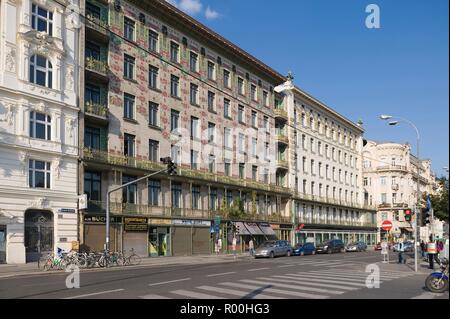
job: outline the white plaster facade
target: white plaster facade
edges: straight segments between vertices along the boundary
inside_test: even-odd
[[[67,250],[78,237],[77,226],[78,191],[77,186],[78,148],[78,115],[77,98],[79,90],[78,84],[79,46],[79,27],[76,14],[67,11],[67,7],[77,8],[79,1],[23,0],[0,1],[0,173],[0,226],[6,227],[6,263],[25,263],[27,259],[25,243],[25,212],[30,209],[51,212],[53,224],[53,250],[60,248]],[[53,80],[51,87],[30,83],[30,58],[36,54],[49,60],[52,66],[52,72],[46,75]],[[50,164],[50,188],[34,188],[29,185],[29,168],[30,160],[43,161]],[[30,112],[36,112],[50,117],[48,134],[44,139],[31,137],[30,126]],[[52,33],[32,29],[32,4],[50,13]]]

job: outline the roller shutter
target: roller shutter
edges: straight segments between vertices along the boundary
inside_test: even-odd
[[[173,251],[173,256],[186,256],[191,255],[191,243],[192,245],[191,236],[191,228],[189,227],[173,227],[172,239]]]
[[[200,228],[196,227],[198,228],[193,228],[193,254],[208,254],[210,253],[210,249],[209,245],[210,241],[210,229],[208,228]]]

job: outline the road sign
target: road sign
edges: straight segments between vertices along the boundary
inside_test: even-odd
[[[215,233],[219,233],[220,231],[220,224],[216,224],[214,228],[215,232]]]
[[[220,225],[221,223],[221,217],[219,216],[215,216],[214,221],[215,225]]]
[[[393,227],[393,225],[391,221],[387,220],[383,222],[381,226],[382,229],[386,231],[390,231]]]

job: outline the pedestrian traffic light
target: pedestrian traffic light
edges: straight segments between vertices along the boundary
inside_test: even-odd
[[[406,209],[408,210],[405,210],[405,221],[410,222],[412,218],[412,211],[410,209]]]
[[[425,225],[429,225],[431,223],[430,218],[431,217],[430,212],[427,208],[423,208],[425,209],[422,209],[422,216],[423,224]]]
[[[160,161],[167,165],[167,173],[170,175],[177,175],[177,167],[175,163],[174,163],[170,157],[165,157],[167,158],[163,158],[159,159],[162,160]]]

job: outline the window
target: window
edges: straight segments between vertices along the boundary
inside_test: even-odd
[[[210,173],[215,173],[215,156],[211,154],[209,156],[208,165],[208,169]]]
[[[386,204],[387,202],[387,194],[385,193],[381,193],[381,202],[382,204]]]
[[[100,150],[100,128],[96,128],[87,126],[85,127],[84,140],[84,146],[87,148],[96,150]]]
[[[38,55],[33,55],[30,59],[30,72],[29,76],[30,82],[39,85],[47,87],[52,89],[52,65],[50,61],[46,58],[42,56]]]
[[[231,176],[231,163],[227,160],[225,160],[224,165],[224,172],[225,176]]]
[[[214,123],[209,122],[208,125],[208,143],[214,143],[215,141],[215,127],[216,127]]]
[[[230,100],[226,99],[224,99],[224,117],[227,118],[231,118],[230,105]]]
[[[158,156],[159,150],[159,142],[154,140],[149,140],[149,160],[154,162],[158,162],[159,160]]]
[[[149,87],[153,89],[158,89],[158,77],[159,69],[156,67],[150,65],[149,68]]]
[[[158,115],[159,105],[155,103],[151,102],[149,102],[149,125],[151,126],[158,127]]]
[[[151,30],[149,30],[149,50],[154,52],[158,52],[159,34]]]
[[[265,168],[264,167],[263,174],[263,179],[264,183],[269,183],[269,169]],[[283,183],[282,185],[284,185]]]
[[[160,181],[154,180],[148,180],[148,205],[151,206],[160,206],[159,204],[159,200],[161,192],[161,185]]]
[[[209,61],[208,60],[207,69],[207,75],[209,80],[215,80],[215,64],[213,62]]]
[[[266,142],[264,145],[264,159],[268,160],[269,158],[269,154],[270,150],[269,149],[270,145],[269,147],[269,143]]]
[[[87,14],[88,18],[90,17],[94,17],[98,19],[102,18],[101,17],[101,12],[100,7],[91,3],[87,1],[86,2],[86,16]]]
[[[31,113],[30,111],[30,137],[34,138],[47,140],[51,140],[51,116],[45,115],[45,114],[32,111]]]
[[[257,179],[258,167],[254,165],[252,165],[252,178],[255,182]]]
[[[326,173],[326,178],[329,179],[329,166],[327,163],[326,168],[326,170],[325,175]]]
[[[269,106],[268,92],[267,91],[263,91],[263,105],[265,106]]]
[[[264,115],[263,122],[264,129],[268,131],[269,129],[269,119],[266,115],[265,117]]]
[[[53,13],[45,9],[40,7],[35,4],[32,4],[32,29],[42,32],[46,32],[49,36],[52,36],[53,22]]]
[[[230,72],[226,70],[224,70],[223,73],[223,77],[224,87],[229,88],[231,87]]]
[[[201,199],[200,192],[200,186],[194,186],[193,184],[192,189],[192,209],[199,209],[200,207],[200,197]]]
[[[85,171],[84,176],[84,193],[88,195],[87,196],[88,200],[93,201],[101,201],[101,174],[95,172]]]
[[[307,173],[307,168],[306,161],[307,161],[306,157],[303,157],[302,160],[302,168],[304,173]]]
[[[369,186],[368,182],[368,178],[366,176],[363,180],[363,186]]]
[[[124,118],[130,119],[134,119],[134,115],[135,111],[134,112],[135,104],[135,97],[132,95],[125,93],[124,96]]]
[[[322,150],[322,144],[319,140],[318,145],[318,151],[319,155],[323,156],[321,155],[323,155]]]
[[[241,123],[245,123],[245,110],[244,106],[240,105],[238,107],[238,121]]]
[[[193,150],[191,150],[191,169],[197,170],[198,168],[198,152]]]
[[[256,138],[252,138],[252,144],[251,153],[252,157],[256,157],[257,155],[257,140]]]
[[[181,184],[176,183],[172,183],[172,187],[171,191],[172,195],[172,208],[181,208],[181,202],[182,188]]]
[[[382,185],[386,185],[387,183],[386,184],[387,177],[385,176],[381,176],[380,179],[380,184]]]
[[[91,42],[87,42],[86,44],[85,53],[85,57],[90,59],[97,60],[97,61],[101,60],[100,46],[97,45]]]
[[[306,190],[307,180],[303,180],[302,187],[302,192],[304,193],[308,192]]]
[[[307,149],[306,140],[306,136],[304,135],[302,135],[302,147],[305,151]]]
[[[251,87],[251,96],[253,101],[257,101],[258,99],[257,92],[257,88],[256,86],[252,84]]]
[[[311,160],[311,174],[315,175],[315,165],[313,164],[315,164],[314,160]]]
[[[133,135],[128,134],[124,134],[124,155],[128,157],[134,157],[135,153],[135,136]]]
[[[322,164],[320,161],[318,164],[318,173],[320,177],[323,177],[322,170]]]
[[[208,109],[209,111],[213,111],[214,113],[215,109],[215,93],[214,93],[210,91],[208,91]]]
[[[217,193],[217,189],[213,188],[210,189],[209,200],[209,209],[213,211],[215,211],[217,208],[217,200],[218,196]]]
[[[229,128],[224,128],[224,147],[228,149],[232,149],[231,133],[231,129]]]
[[[251,114],[251,123],[252,127],[257,128],[257,113],[256,111],[252,111]]]
[[[174,97],[179,97],[179,78],[177,76],[171,75],[171,96]]]
[[[310,140],[310,146],[311,152],[315,153],[314,140],[312,137]]]
[[[240,179],[244,179],[245,177],[245,163],[239,163],[239,177]]]
[[[179,112],[175,110],[171,110],[171,132],[172,132],[178,129],[179,125]]]
[[[191,138],[194,139],[200,139],[200,121],[199,119],[195,117],[191,117]]]
[[[135,58],[125,54],[124,57],[124,78],[132,80],[134,79],[135,60]]]
[[[194,84],[191,83],[190,88],[190,103],[193,105],[198,105],[198,86]]]
[[[51,178],[51,164],[48,162],[29,159],[29,188],[44,188],[49,189],[51,188],[50,184]]]
[[[86,84],[85,89],[85,100],[87,104],[94,104],[99,105],[102,103],[101,98],[100,87],[95,85],[90,84]]]
[[[132,184],[122,189],[122,197],[123,195],[122,202],[125,204],[136,204],[137,202],[137,186],[136,184]],[[124,175],[122,177],[122,185],[129,183],[137,179],[133,176]]]
[[[173,42],[171,42],[170,45],[170,58],[172,62],[179,63],[179,45],[177,43]]]
[[[245,95],[244,81],[243,79],[239,77],[238,80],[238,93],[242,95]]]
[[[191,72],[197,73],[198,71],[198,55],[195,53],[191,51],[190,54],[190,68]]]
[[[171,157],[174,163],[179,164],[180,160],[180,147],[176,145],[171,145]]]
[[[245,138],[244,134],[240,133],[239,132],[238,143],[238,149],[239,153],[244,153],[245,151]]]
[[[127,40],[131,41],[135,41],[135,22],[132,20],[126,17],[124,19],[124,36]]]

